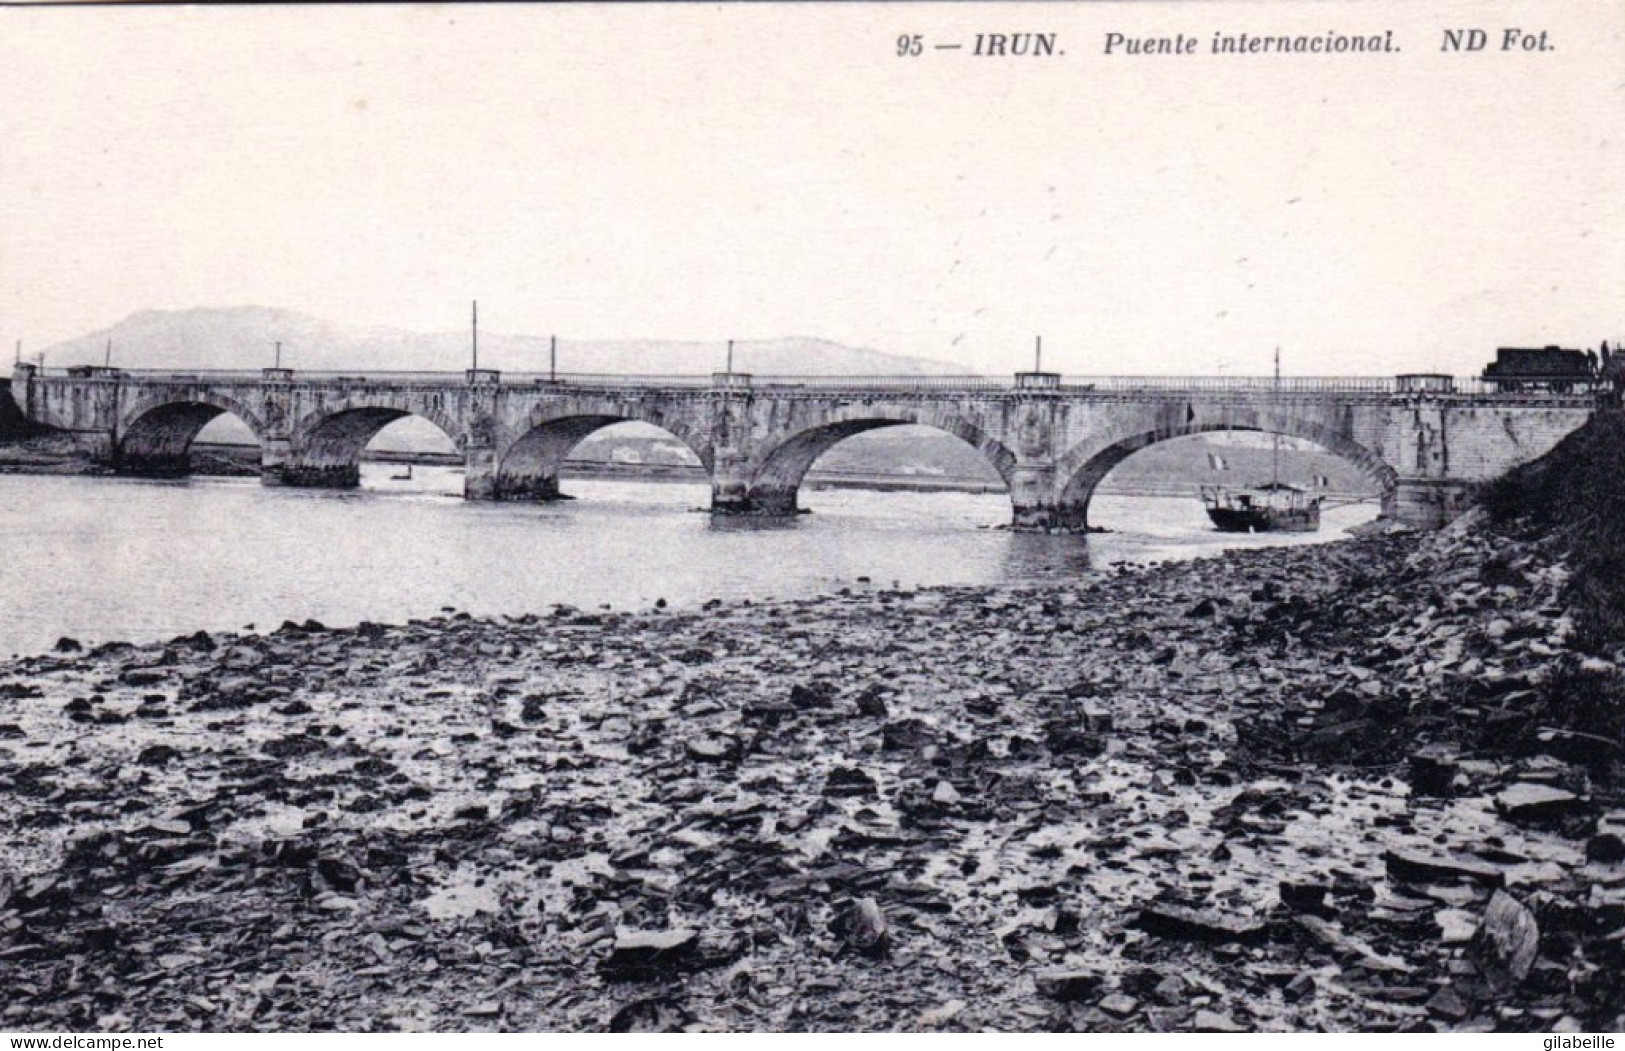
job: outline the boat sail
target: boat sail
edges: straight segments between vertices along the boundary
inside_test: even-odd
[[[1269,484],[1234,491],[1221,487],[1203,487],[1202,498],[1209,517],[1217,530],[1224,532],[1317,532],[1320,524],[1320,499],[1298,488],[1281,482],[1279,476],[1280,437],[1277,433],[1272,440],[1272,475]],[[1274,389],[1278,397],[1280,382],[1278,347],[1275,354]]]

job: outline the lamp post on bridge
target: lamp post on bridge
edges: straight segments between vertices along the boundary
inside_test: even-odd
[[[751,387],[751,374],[734,373],[734,340],[730,339],[727,344],[724,372],[712,372],[712,387],[718,389],[738,389]]]
[[[471,302],[471,365],[465,374],[466,382],[471,385],[482,384],[495,384],[500,382],[500,373],[496,370],[483,370],[479,368],[478,351],[478,321],[477,300]]]
[[[110,337],[105,344],[103,364],[101,366],[91,365],[76,367],[69,370],[70,375],[76,375],[94,379],[107,379],[114,378],[119,375],[118,371],[112,368],[111,363],[113,348],[113,342]],[[43,354],[41,360],[41,369],[43,372]]]
[[[1055,373],[1047,373],[1042,370],[1042,335],[1035,337],[1035,351],[1034,370],[1030,372],[1017,372],[1015,376],[1016,388],[1020,390],[1058,390],[1060,376]]]
[[[277,340],[273,342],[273,367],[261,369],[262,382],[271,383],[290,383],[292,379],[292,370],[283,368],[281,364],[282,341]]]

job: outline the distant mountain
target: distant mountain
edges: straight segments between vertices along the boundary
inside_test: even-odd
[[[111,340],[113,364],[134,368],[185,369],[257,369],[273,364],[273,343],[281,341],[283,366],[315,371],[380,371],[461,370],[469,365],[469,332],[418,333],[395,329],[351,327],[288,310],[260,306],[139,312],[108,328],[45,349],[47,366],[101,365]],[[760,341],[736,342],[734,370],[760,374],[855,375],[872,374],[939,375],[966,371],[962,365],[925,358],[901,356],[803,336]],[[581,341],[559,340],[558,371],[566,373],[705,374],[725,368],[726,344],[661,340]],[[549,337],[505,334],[483,331],[478,336],[481,367],[512,371],[543,372],[549,367]]]

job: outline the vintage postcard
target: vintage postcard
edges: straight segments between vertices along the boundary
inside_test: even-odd
[[[18,1046],[147,1048],[185,1034],[836,1031],[1540,1033],[1552,1047],[1604,1047],[1625,1024],[1625,311],[1625,5],[1562,2],[1097,2],[1064,3],[0,4],[0,536],[0,1025]]]

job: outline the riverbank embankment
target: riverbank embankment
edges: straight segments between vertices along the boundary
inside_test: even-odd
[[[627,614],[559,608],[546,615],[477,620],[461,615],[333,632],[311,622],[273,632],[53,653],[0,665],[0,836],[11,874],[0,896],[0,1020],[17,1029],[753,1028],[758,1029],[1620,1029],[1625,876],[1618,726],[1621,651],[1570,611],[1578,577],[1572,549],[1476,516],[1442,532],[1240,553],[1041,589],[850,590],[819,599]]]

